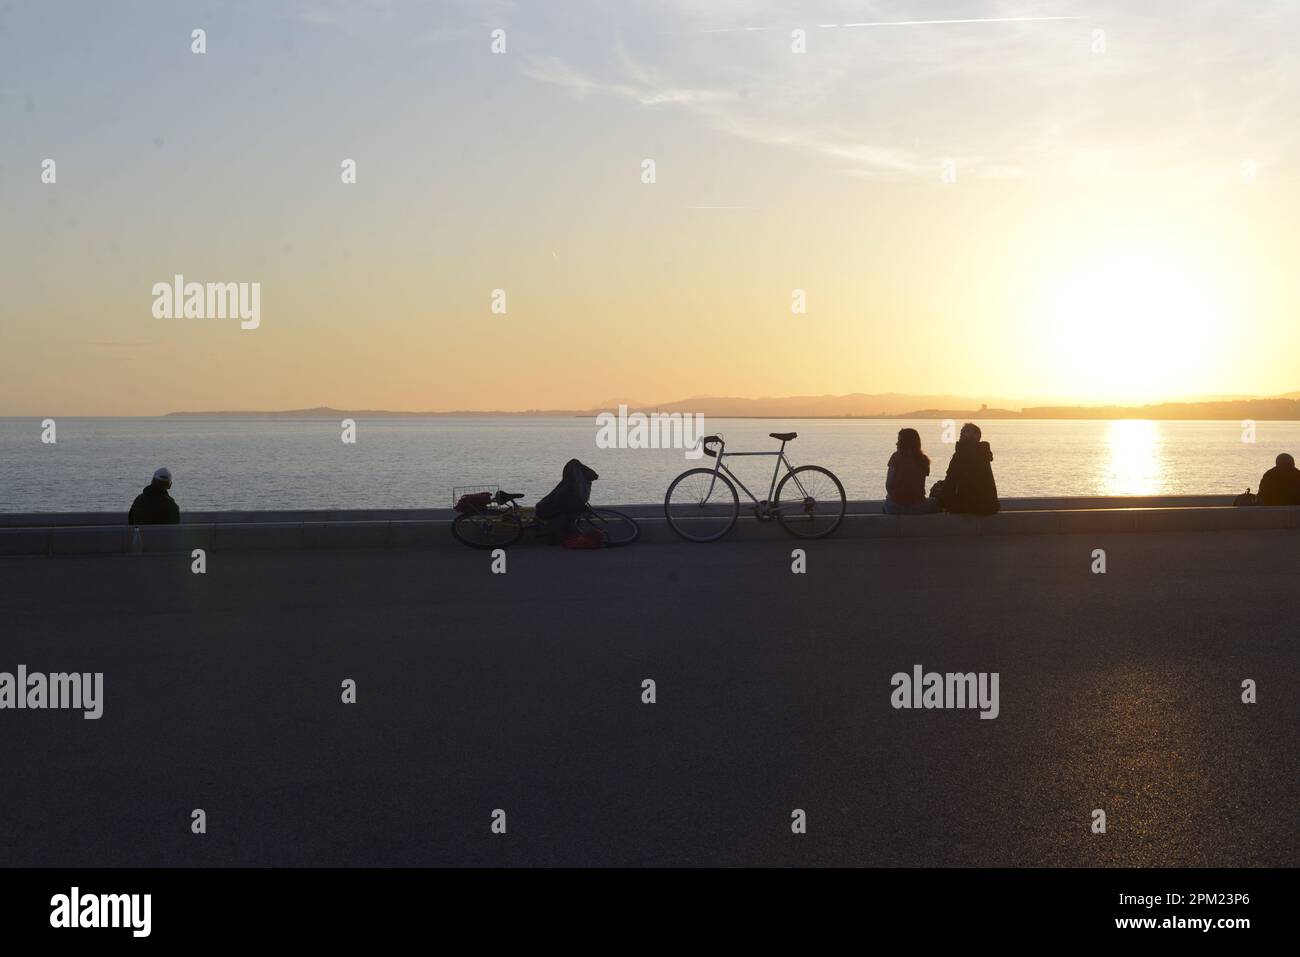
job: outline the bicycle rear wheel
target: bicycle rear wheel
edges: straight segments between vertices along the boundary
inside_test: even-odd
[[[523,526],[519,516],[509,512],[493,514],[482,512],[473,512],[459,514],[452,524],[451,531],[456,540],[468,546],[479,549],[505,548],[517,542],[523,534]]]
[[[706,468],[699,468],[685,471],[675,479],[666,493],[664,507],[669,526],[683,539],[694,542],[709,542],[719,540],[730,531],[736,522],[739,512],[739,499],[734,485],[722,475]]]
[[[797,537],[810,539],[821,538],[831,534],[839,527],[846,510],[846,499],[842,485],[836,476],[827,469],[817,466],[802,466],[787,473],[777,487],[773,510],[784,529]]]
[[[580,533],[600,532],[603,538],[603,542],[606,547],[617,547],[631,544],[639,538],[640,529],[637,523],[629,516],[616,510],[601,508],[592,508],[577,519],[576,526]]]

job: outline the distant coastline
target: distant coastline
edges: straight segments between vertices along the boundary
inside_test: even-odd
[[[1285,421],[1300,420],[1300,394],[1292,393],[1280,397],[1184,402],[1168,402],[1136,406],[1107,405],[1095,406],[1039,405],[1020,408],[959,406],[900,408],[879,411],[818,409],[818,405],[857,404],[875,397],[859,396],[751,400],[697,398],[654,406],[626,403],[630,411],[650,414],[697,413],[716,418],[789,419],[895,419],[1086,420],[1143,419],[1156,420],[1236,420]],[[590,418],[606,411],[616,411],[617,405],[590,409],[409,411],[339,409],[326,406],[291,410],[175,411],[162,417],[221,419],[370,418],[539,417],[562,418]],[[901,396],[889,396],[890,404],[897,404]]]

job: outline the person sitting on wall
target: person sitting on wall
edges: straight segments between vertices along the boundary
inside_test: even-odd
[[[1297,469],[1293,456],[1287,453],[1280,453],[1275,460],[1275,466],[1264,473],[1260,481],[1258,494],[1255,501],[1255,505],[1270,506],[1300,505],[1300,469]]]
[[[151,482],[135,499],[128,513],[128,524],[133,525],[168,524],[178,524],[180,520],[179,505],[170,497],[169,490],[172,484],[172,476],[169,470],[164,467],[155,471]]]
[[[915,428],[903,428],[898,433],[896,451],[890,457],[887,467],[886,488],[887,496],[881,510],[886,514],[907,515],[930,514],[939,511],[939,500],[925,496],[925,479],[930,473],[930,458],[923,452],[920,435]]]
[[[967,514],[988,515],[998,512],[1000,505],[991,465],[993,457],[989,443],[982,440],[981,430],[974,423],[966,423],[962,428],[942,484],[940,499],[944,511]]]
[[[586,511],[592,483],[600,477],[597,473],[576,459],[571,459],[564,466],[560,483],[536,504],[535,513],[538,519],[546,523],[553,543],[562,543],[575,533],[577,519]]]

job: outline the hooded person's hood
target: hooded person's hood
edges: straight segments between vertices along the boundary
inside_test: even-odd
[[[564,467],[563,472],[564,479],[569,481],[578,480],[583,480],[589,483],[599,478],[598,474],[590,468],[576,459],[570,459]]]
[[[959,439],[956,444],[955,453],[964,456],[972,456],[989,462],[993,460],[990,443],[986,441],[971,442],[965,439]]]
[[[166,486],[159,482],[153,481],[143,488],[142,494],[153,496],[159,496],[168,497],[168,490]]]
[[[586,502],[591,493],[591,483],[598,478],[598,474],[593,470],[576,459],[571,459],[565,465],[563,471],[563,483],[580,502]]]

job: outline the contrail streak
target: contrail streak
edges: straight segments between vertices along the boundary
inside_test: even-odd
[[[899,21],[882,21],[836,24],[818,24],[818,28],[834,28],[838,27],[849,28],[899,26],[957,24],[1061,21],[1087,19],[1082,16],[1043,16],[1039,17],[1020,17],[945,19]],[[742,27],[738,28],[721,28],[702,30],[703,33],[753,32],[769,30],[784,29],[776,27]]]
[[[845,28],[856,27],[866,27],[912,25],[954,24],[977,23],[1030,22],[1087,19],[1081,16],[1048,16],[1046,17],[1023,17],[989,18],[935,20],[895,21],[884,21],[843,24]]]

